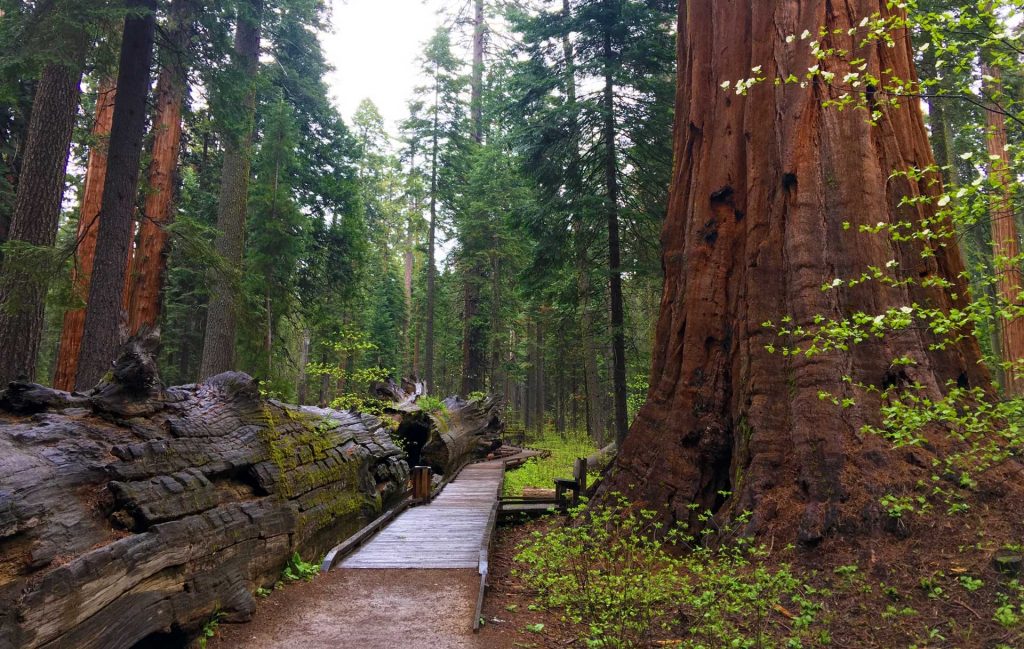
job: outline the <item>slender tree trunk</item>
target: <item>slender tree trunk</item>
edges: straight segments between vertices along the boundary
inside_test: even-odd
[[[173,221],[172,205],[176,170],[179,157],[182,127],[182,109],[187,87],[186,53],[194,30],[194,0],[175,0],[172,4],[166,29],[168,46],[164,52],[155,94],[156,113],[154,118],[152,156],[148,172],[148,187],[139,234],[139,244],[132,259],[128,297],[129,334],[135,335],[143,327],[156,328],[161,310],[161,293],[165,278],[169,235],[166,227]]]
[[[844,49],[867,62],[867,71],[877,77],[916,78],[909,38],[897,34],[893,48],[876,42],[862,46],[856,27],[871,14],[892,15],[884,0],[855,0],[841,4],[820,0],[798,3],[691,1],[680,5],[678,78],[674,138],[675,159],[668,212],[662,235],[665,278],[648,398],[625,441],[604,491],[622,490],[632,499],[661,504],[676,518],[698,527],[698,513],[711,508],[724,517],[752,511],[747,530],[814,545],[839,528],[845,537],[882,526],[887,516],[878,503],[879,494],[908,491],[930,475],[933,450],[917,447],[926,457],[909,458],[881,438],[861,434],[862,425],[879,422],[879,402],[854,391],[844,379],[876,386],[920,383],[919,397],[939,398],[948,380],[988,389],[989,380],[972,336],[938,350],[927,330],[904,331],[868,344],[812,357],[771,354],[766,348],[776,337],[759,323],[790,315],[794,326],[813,328],[815,317],[843,318],[860,309],[873,314],[917,303],[942,310],[964,306],[963,267],[955,241],[934,249],[934,257],[922,257],[922,242],[894,243],[886,236],[857,235],[859,226],[932,219],[935,209],[926,202],[900,205],[903,196],[938,193],[940,185],[891,176],[894,171],[933,162],[917,100],[882,106],[878,127],[868,124],[861,111],[822,106],[831,91],[826,83],[755,85],[745,97],[719,88],[721,82],[749,77],[751,66],[761,65],[767,79],[807,70],[816,64],[842,78],[850,65],[831,58],[819,63],[804,44],[786,42],[786,34],[827,29],[826,48]],[[872,282],[822,292],[821,286],[835,277],[856,277],[868,266],[884,267],[894,259],[902,278],[936,277],[951,282],[951,289],[914,282],[893,286]],[[843,410],[818,397],[823,390],[857,402]],[[892,361],[905,355],[916,361],[911,367],[893,368]],[[930,444],[949,443],[930,435]]]
[[[607,395],[602,392],[597,356],[597,347],[595,340],[596,325],[591,307],[591,282],[586,231],[582,207],[571,204],[576,262],[578,303],[580,314],[581,347],[583,362],[588,435],[603,447],[605,436],[607,418],[604,407]],[[570,131],[573,135],[570,163],[567,172],[567,182],[571,184],[570,196],[578,196],[582,193],[581,169],[576,112],[577,103],[575,57],[572,41],[567,32],[563,37],[562,44],[565,63],[565,75],[564,82],[570,114]],[[571,17],[570,0],[562,0],[563,18],[567,20]]]
[[[492,241],[491,264],[490,342],[490,364],[489,389],[490,393],[500,395],[504,381],[505,371],[502,358],[503,354],[503,336],[505,329],[504,323],[501,322],[501,312],[502,288],[501,284],[502,272],[501,258],[498,252],[500,243],[496,235]]]
[[[98,223],[107,168],[107,150],[113,117],[116,88],[116,78],[107,78],[99,84],[94,124],[91,132],[93,143],[90,149],[79,212],[75,258],[75,265],[72,270],[72,289],[83,301],[87,298],[95,253]],[[86,312],[84,308],[67,310],[64,315],[55,374],[53,382],[54,387],[61,390],[70,391],[74,389]]]
[[[619,195],[613,72],[612,68],[614,56],[610,33],[605,31],[603,48],[604,68],[603,116],[607,220],[609,251],[610,303],[613,362],[612,374],[613,387],[614,429],[617,442],[621,445],[628,431],[626,365],[619,223]]]
[[[546,403],[544,353],[544,328],[541,314],[544,309],[540,309],[535,324],[534,332],[535,336],[534,346],[535,350],[535,364],[534,368],[535,376],[534,399],[534,424],[538,433],[543,435],[545,423]]]
[[[308,381],[307,366],[309,362],[309,357],[311,337],[311,333],[308,329],[304,329],[302,335],[300,352],[299,375],[297,385],[297,395],[298,405],[306,405],[308,397]]]
[[[138,189],[139,167],[145,130],[146,106],[149,89],[155,30],[155,0],[129,0],[128,8],[145,10],[143,14],[131,14],[126,17],[121,48],[115,105],[108,152],[108,162],[98,226],[96,252],[90,281],[89,296],[76,377],[76,389],[81,390],[93,387],[110,368],[123,341],[122,314],[125,283],[134,223],[133,216]]]
[[[480,320],[481,290],[486,272],[483,251],[479,250],[480,242],[488,240],[487,233],[464,233],[463,252],[466,257],[463,264],[463,332],[461,394],[466,395],[484,390],[487,362],[486,328]],[[484,39],[485,32],[483,0],[474,0],[475,7],[474,18],[473,58],[471,81],[471,115],[473,140],[480,146],[483,142],[483,107]]]
[[[413,207],[407,219],[403,256],[404,270],[404,280],[405,318],[403,335],[404,341],[404,363],[407,375],[417,379],[417,354],[412,342],[413,332],[413,290],[415,255],[414,218],[421,214],[418,193],[413,196]],[[414,173],[416,168],[416,147],[414,143],[410,156],[410,174]]]
[[[242,123],[228,125],[224,146],[223,163],[217,225],[219,233],[216,243],[217,252],[232,269],[240,269],[242,264],[250,171],[250,158],[256,93],[255,78],[259,68],[260,30],[264,0],[249,0],[240,5],[235,37],[234,65],[236,73],[242,75],[246,85]],[[200,379],[230,370],[233,366],[238,316],[238,294],[233,278],[219,274],[214,279],[208,310]]]
[[[65,180],[68,155],[80,94],[81,68],[54,63],[44,67],[37,86],[10,228],[7,240],[39,246],[51,247],[55,244]],[[20,376],[35,380],[36,364],[44,323],[44,309],[48,278],[30,268],[20,268],[7,257],[0,273],[0,352],[0,387]]]
[[[998,297],[1009,304],[1020,305],[1024,291],[1019,258],[1021,253],[1019,235],[1016,223],[1013,203],[1014,197],[1012,168],[1009,154],[1005,115],[997,109],[989,108],[985,113],[987,132],[986,144],[989,157],[989,176],[997,186],[989,209],[990,213],[994,266],[997,276],[996,289]],[[1024,317],[999,321],[1001,359],[1005,363],[1020,364],[1024,359]],[[1024,367],[1012,367],[1003,373],[1003,388],[1008,395],[1018,396],[1024,393]],[[990,81],[986,85],[990,95],[1002,94],[1001,70],[983,63],[982,72]]]
[[[436,303],[436,279],[435,256],[437,209],[439,134],[439,114],[437,85],[435,85],[435,94],[432,141],[431,166],[430,220],[428,228],[427,292],[426,317],[426,328],[424,346],[424,379],[428,390],[433,392],[435,388],[433,384],[434,378],[434,319]]]

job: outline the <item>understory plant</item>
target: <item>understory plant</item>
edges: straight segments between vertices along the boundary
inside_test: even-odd
[[[569,620],[583,627],[590,647],[643,647],[661,635],[673,638],[661,643],[685,649],[804,647],[819,607],[801,595],[803,584],[786,563],[768,567],[768,549],[742,537],[718,531],[712,544],[706,535],[699,544],[677,527],[665,528],[653,511],[635,507],[616,494],[607,505],[575,508],[567,524],[535,534],[520,547],[516,557],[523,580],[534,589],[542,606],[561,609]]]

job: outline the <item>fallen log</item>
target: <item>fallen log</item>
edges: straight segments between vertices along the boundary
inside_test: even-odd
[[[133,341],[101,384],[88,394],[66,393],[27,383],[12,383],[0,396],[0,649],[125,649],[183,645],[217,612],[227,621],[242,621],[253,615],[255,589],[275,583],[293,552],[312,560],[377,516],[386,502],[404,494],[409,474],[404,452],[393,442],[390,423],[368,415],[284,404],[261,398],[256,381],[242,373],[224,373],[199,384],[164,389],[152,360],[156,342]]]
[[[404,381],[400,389],[392,383],[387,391],[378,388],[377,394],[387,394],[395,402],[390,410],[402,416],[394,437],[408,454],[410,466],[430,466],[436,474],[453,475],[469,462],[484,458],[501,446],[504,428],[499,400],[491,396],[468,400],[458,397],[449,397],[439,404],[436,400],[428,401],[429,407],[424,407],[422,384]],[[407,389],[416,390],[411,394]]]

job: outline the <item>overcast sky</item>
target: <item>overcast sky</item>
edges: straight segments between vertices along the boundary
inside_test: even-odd
[[[335,70],[328,78],[334,103],[348,123],[362,99],[371,98],[387,121],[389,131],[393,136],[397,134],[396,124],[407,116],[407,103],[419,81],[417,59],[425,43],[442,21],[436,12],[439,7],[461,4],[459,0],[403,0],[333,0],[333,32],[322,36],[325,55]]]

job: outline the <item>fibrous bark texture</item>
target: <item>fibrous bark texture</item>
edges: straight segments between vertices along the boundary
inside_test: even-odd
[[[69,150],[80,94],[81,68],[54,63],[43,69],[36,91],[8,239],[38,246],[51,247],[55,244]],[[48,279],[33,268],[19,267],[8,258],[0,271],[0,361],[0,387],[20,376],[34,379],[38,352],[42,334],[45,297]]]
[[[89,154],[79,215],[75,256],[75,264],[72,270],[72,285],[76,295],[84,299],[89,291],[90,279],[95,255],[98,224],[107,167],[107,149],[113,117],[113,112],[116,93],[116,79],[108,78],[101,83],[98,90],[94,123],[91,133],[93,141]],[[56,370],[53,383],[56,389],[68,391],[74,389],[86,312],[85,307],[68,310],[64,315]]]
[[[999,298],[1015,305],[1020,303],[1024,289],[1020,265],[1017,261],[1020,254],[1020,241],[1015,218],[1013,182],[1008,144],[1005,114],[996,107],[992,107],[985,111],[990,176],[998,186],[991,203],[990,213],[993,256],[996,260],[997,283],[996,288]],[[1024,318],[1015,318],[999,322],[1000,347],[1003,362],[1018,364],[1024,361]],[[1024,393],[1024,377],[1022,368],[1016,367],[1005,372],[1003,386],[1006,394],[1016,396]],[[992,93],[1002,93],[1000,69],[983,64],[983,74],[989,80],[987,89]]]
[[[78,389],[89,389],[108,371],[123,341],[123,317],[124,295],[134,224],[134,207],[138,190],[139,170],[145,126],[156,20],[156,0],[130,0],[127,6],[141,12],[126,16],[120,55],[115,105],[108,149],[108,160],[97,233],[96,252],[89,284],[89,293],[75,383]]]
[[[152,157],[148,172],[148,189],[139,230],[139,242],[132,258],[129,282],[128,329],[130,335],[135,335],[144,327],[153,328],[157,326],[160,314],[162,289],[166,267],[168,235],[167,227],[173,219],[172,204],[176,169],[179,155],[182,129],[182,108],[187,87],[186,69],[184,59],[193,32],[194,10],[191,0],[177,0],[172,4],[170,24],[168,28],[168,45],[163,52],[162,63],[155,93],[156,112],[153,129]]]
[[[86,395],[62,393],[37,385],[17,383],[0,395],[0,648],[127,649],[146,639],[154,646],[182,646],[218,611],[229,620],[245,620],[255,610],[254,591],[276,581],[293,552],[313,559],[378,515],[386,502],[405,493],[409,466],[380,419],[357,413],[298,407],[261,399],[257,383],[244,374],[224,373],[199,384],[164,389],[153,364],[154,338],[131,342],[108,380]]]
[[[240,269],[243,256],[252,142],[252,126],[256,97],[255,79],[259,64],[261,20],[263,7],[262,0],[250,0],[241,5],[235,36],[235,74],[241,75],[240,83],[249,84],[243,96],[244,105],[240,115],[241,123],[231,125],[226,133],[218,210],[216,250],[232,268]],[[214,280],[207,317],[200,376],[206,377],[231,369],[233,365],[238,316],[237,291],[231,278],[218,275]]]
[[[948,380],[987,388],[988,381],[973,337],[937,352],[927,332],[916,328],[858,345],[847,352],[785,357],[765,350],[775,335],[761,324],[790,314],[796,326],[814,327],[814,317],[842,318],[856,311],[877,313],[915,303],[948,310],[964,299],[959,252],[953,242],[926,259],[917,240],[897,245],[883,235],[858,234],[858,226],[921,220],[933,216],[933,208],[923,202],[900,205],[901,197],[936,193],[942,187],[891,176],[894,170],[931,165],[933,159],[916,99],[903,101],[898,108],[876,106],[883,114],[877,126],[869,125],[863,111],[822,106],[831,91],[819,77],[807,84],[771,84],[773,77],[802,76],[818,62],[798,35],[828,29],[823,48],[843,48],[866,60],[868,71],[879,77],[915,78],[909,36],[896,33],[894,46],[860,44],[859,23],[868,15],[891,12],[882,0],[733,2],[691,0],[680,7],[675,160],[669,209],[663,232],[664,290],[657,330],[649,396],[621,450],[608,484],[696,526],[700,510],[752,511],[751,530],[814,544],[836,529],[852,532],[872,527],[886,516],[877,503],[882,494],[908,487],[929,475],[928,460],[892,450],[884,440],[860,433],[861,425],[878,420],[878,404],[853,393],[842,377],[881,387],[919,381],[927,395],[938,396]],[[836,278],[860,276],[870,264],[884,269],[893,259],[907,278],[947,278],[956,289],[924,288],[917,282],[893,288],[872,281],[824,292],[821,287]],[[746,97],[720,88],[722,82],[749,78],[757,65],[769,81],[754,86]],[[845,411],[818,397],[821,390],[859,400]],[[819,63],[841,80],[850,69],[846,62],[829,59]],[[916,364],[893,368],[892,360],[907,355]]]

